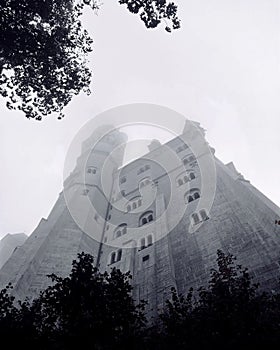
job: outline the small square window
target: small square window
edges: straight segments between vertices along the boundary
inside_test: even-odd
[[[142,261],[144,262],[148,260],[149,260],[149,255],[147,255],[143,257]]]

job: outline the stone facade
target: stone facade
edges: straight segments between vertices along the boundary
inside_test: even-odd
[[[143,157],[121,167],[124,149],[122,144],[126,139],[124,134],[116,132],[99,140],[94,149],[90,148],[93,140],[84,141],[81,155],[78,159],[76,167],[65,182],[64,188],[47,220],[43,219],[24,244],[15,251],[0,272],[0,287],[4,287],[10,281],[14,286],[13,293],[17,298],[34,297],[51,282],[45,275],[53,273],[63,276],[69,275],[72,261],[80,251],[91,253],[95,258],[96,263],[102,271],[116,267],[131,272],[134,297],[137,301],[143,299],[148,301],[150,315],[154,317],[170,295],[170,288],[175,287],[179,293],[186,293],[191,286],[195,288],[204,284],[208,280],[210,269],[215,266],[217,248],[236,255],[239,263],[249,268],[250,274],[260,283],[262,288],[270,290],[276,289],[278,285],[280,249],[280,226],[274,223],[280,216],[280,209],[262,194],[238,173],[232,163],[225,165],[214,156],[214,150],[210,148],[216,172],[214,199],[210,208],[199,207],[198,202],[203,203],[203,188],[209,179],[203,177],[199,164],[207,156],[202,152],[193,153],[192,148],[188,146],[188,140],[197,138],[198,133],[207,147],[203,130],[196,122],[191,128],[186,126],[181,137],[175,138],[163,146],[154,140],[150,146],[150,152]],[[180,161],[166,169],[161,165],[168,163],[170,149]],[[113,149],[116,156],[110,156]]]

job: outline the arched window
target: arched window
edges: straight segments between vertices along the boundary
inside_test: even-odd
[[[195,179],[195,175],[192,171],[189,175],[190,180],[191,180]]]
[[[126,182],[126,177],[122,177],[120,181],[121,185],[122,184]]]
[[[188,196],[188,203],[192,202],[194,200],[192,196]]]
[[[131,206],[129,204],[127,207],[127,211],[130,212],[131,210]]]
[[[142,238],[141,241],[140,245],[140,249],[143,250],[145,247],[145,238]]]
[[[153,243],[152,239],[152,235],[148,235],[147,240],[148,246],[151,246]]]
[[[147,222],[147,218],[142,218],[142,225],[143,225],[147,224],[148,220]]]
[[[137,208],[137,207],[136,203],[134,202],[132,206],[134,210],[135,209]]]
[[[138,206],[141,206],[142,204],[142,200],[140,198],[138,201]]]
[[[203,208],[201,211],[200,209],[200,213],[199,211],[202,220],[204,221],[208,219],[208,216],[205,210]]]
[[[111,264],[115,263],[116,255],[116,254],[114,251],[111,255],[110,264]]]
[[[120,261],[122,257],[122,249],[119,249],[117,253],[117,261]]]
[[[197,213],[193,213],[191,217],[192,217],[193,223],[194,224],[198,224],[200,222],[199,217]]]
[[[200,196],[199,192],[195,192],[193,196],[195,198],[193,199],[197,199],[201,197]]]
[[[200,198],[200,194],[199,189],[195,188],[193,189],[192,189],[185,194],[185,203],[189,203],[199,198]]]
[[[183,163],[184,165],[188,164],[188,159],[186,157],[184,160],[183,158]]]
[[[139,223],[140,226],[147,224],[147,223],[152,221],[154,220],[153,213],[152,211],[147,211],[149,212],[146,212],[143,214],[142,215],[140,218]]]
[[[178,186],[179,186],[183,185],[183,181],[184,180],[180,179],[178,181]]]
[[[114,238],[118,238],[127,233],[127,225],[128,224],[124,223],[120,225],[115,229],[114,234]]]
[[[184,178],[184,182],[187,183],[188,182],[188,178],[185,174]]]

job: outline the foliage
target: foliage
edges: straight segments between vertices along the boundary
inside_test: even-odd
[[[39,120],[53,112],[59,113],[59,120],[64,116],[62,110],[71,100],[73,96],[83,91],[90,95],[89,87],[92,74],[87,65],[87,58],[92,49],[93,41],[82,25],[81,18],[85,6],[98,10],[99,6],[96,0],[7,0],[0,3],[0,94],[7,100],[6,104],[7,108],[12,110],[17,109],[21,110],[27,118]],[[177,9],[174,4],[167,4],[163,1],[140,1],[143,10],[140,15],[147,27],[154,27],[165,17],[173,22],[173,28],[177,28],[179,24],[176,14]],[[130,11],[135,8],[130,0],[128,7]],[[152,3],[156,3],[153,11]]]
[[[280,342],[280,324],[279,295],[272,296],[265,293],[258,293],[258,285],[253,284],[247,269],[235,264],[235,258],[230,254],[226,255],[219,249],[217,259],[218,269],[212,269],[208,288],[201,287],[196,296],[191,288],[186,297],[179,295],[173,288],[172,300],[167,302],[165,312],[161,315],[163,327],[161,331],[163,335],[162,341],[168,348],[172,345],[176,347],[175,343],[182,349],[198,348],[202,349],[237,348],[245,346],[267,346],[276,347]]]
[[[259,293],[257,284],[253,284],[246,268],[236,264],[235,259],[232,255],[218,251],[217,263],[218,269],[212,269],[208,286],[199,288],[196,292],[191,288],[186,296],[180,295],[173,288],[171,300],[167,300],[165,309],[153,325],[147,323],[144,313],[144,302],[135,307],[131,294],[132,288],[129,282],[131,276],[114,269],[109,273],[101,273],[93,264],[93,257],[83,253],[79,254],[77,260],[73,261],[72,270],[68,277],[62,278],[55,275],[50,276],[54,283],[32,302],[27,301],[20,303],[18,309],[14,305],[14,298],[9,296],[10,285],[0,292],[0,328],[1,344],[8,342],[10,349],[26,348],[35,349],[75,349],[82,346],[91,349],[163,349],[217,349],[260,348],[278,349],[280,342],[280,294]]]
[[[125,347],[127,343],[140,342],[141,329],[145,323],[144,310],[144,302],[135,307],[131,294],[132,287],[129,282],[130,277],[129,273],[124,274],[114,268],[110,273],[101,273],[93,265],[93,257],[87,254],[82,253],[78,255],[78,260],[73,261],[71,274],[65,278],[59,277],[54,274],[50,276],[54,284],[41,293],[40,297],[31,303],[27,302],[20,303],[20,308],[16,309],[5,291],[1,292],[0,297],[4,295],[0,301],[1,310],[0,327],[2,331],[2,319],[6,321],[15,334],[21,335],[20,343],[36,348],[57,349],[75,349],[79,346],[90,346],[90,349],[110,349],[113,344],[117,347]],[[11,324],[11,317],[15,312],[17,316]],[[19,346],[15,341],[14,346]]]
[[[119,4],[125,4],[130,12],[136,14],[140,13],[140,18],[145,24],[147,28],[156,28],[163,20],[166,24],[165,30],[171,33],[172,29],[176,29],[180,28],[180,21],[177,15],[177,6],[172,2],[168,2],[165,0],[119,0]]]

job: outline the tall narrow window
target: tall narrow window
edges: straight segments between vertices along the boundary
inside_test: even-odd
[[[153,244],[152,239],[152,235],[148,235],[147,239],[148,243],[147,241],[149,247],[150,246]]]
[[[110,264],[111,264],[115,263],[116,255],[116,254],[114,251],[111,255],[111,257]]]
[[[117,261],[120,261],[122,257],[122,249],[119,249],[117,253]]]
[[[195,214],[192,214],[192,219],[194,224],[198,224],[200,222],[199,217],[197,213],[193,213]]]
[[[188,182],[188,178],[185,174],[184,178],[184,182],[187,183]]]
[[[193,196],[195,198],[193,199],[197,199],[201,197],[200,196],[198,192],[195,192]]]
[[[129,204],[127,207],[127,211],[130,212],[131,210],[131,206]]]
[[[136,203],[134,202],[132,206],[134,210],[135,209],[137,208],[137,207]]]
[[[141,206],[142,204],[142,200],[140,198],[138,201],[138,206]]]
[[[189,175],[190,180],[191,180],[195,179],[195,175],[192,171]]]
[[[205,210],[203,209],[201,210],[200,211],[200,215],[202,220],[204,221],[208,219],[208,216]]]
[[[148,221],[150,222],[153,221],[153,215],[151,213],[148,217]]]
[[[142,251],[145,247],[145,238],[142,238],[141,241],[140,248]]]
[[[120,181],[121,185],[122,184],[126,182],[126,177],[122,177]]]

